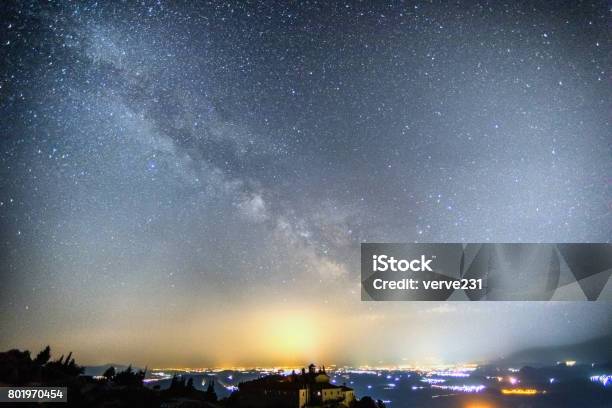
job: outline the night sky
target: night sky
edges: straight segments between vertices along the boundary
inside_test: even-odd
[[[523,2],[480,1],[419,3],[269,2],[146,2],[2,3],[0,41],[0,350],[13,347],[38,349],[48,343],[59,352],[75,351],[78,363],[132,362],[148,366],[334,363],[399,364],[493,359],[529,346],[569,343],[612,332],[612,303],[458,303],[360,302],[359,243],[367,242],[609,242],[612,236],[612,175],[609,10],[607,1]]]

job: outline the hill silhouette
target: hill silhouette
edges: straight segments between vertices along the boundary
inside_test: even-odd
[[[579,363],[604,362],[612,362],[612,334],[607,335],[591,339],[577,343],[554,346],[535,347],[526,349],[513,353],[506,357],[498,360],[495,364],[504,365],[522,366],[526,365],[537,366],[549,365],[561,361],[574,360]]]

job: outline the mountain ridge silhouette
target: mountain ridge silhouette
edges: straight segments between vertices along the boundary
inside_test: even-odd
[[[518,366],[533,365],[533,366],[548,365],[569,360],[575,361],[579,364],[604,363],[612,362],[612,333],[579,342],[554,346],[540,346],[527,348],[512,353],[505,357],[493,362],[495,364],[507,365],[510,364]]]

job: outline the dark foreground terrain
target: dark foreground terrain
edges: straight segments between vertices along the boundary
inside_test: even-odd
[[[535,368],[529,366],[511,371],[493,366],[481,367],[460,376],[450,373],[396,370],[360,371],[336,368],[330,375],[332,383],[346,384],[353,388],[358,396],[368,395],[351,403],[351,408],[526,408],[554,408],[572,407],[612,408],[612,388],[609,375],[612,370],[612,364],[584,364],[568,365],[564,364]],[[164,372],[135,369],[130,366],[117,369],[112,366],[85,369],[77,364],[71,354],[53,359],[48,347],[33,357],[29,351],[11,350],[0,354],[0,386],[68,386],[68,403],[62,406],[79,407],[175,407],[242,408],[261,405],[261,401],[251,401],[238,397],[237,385],[265,375],[264,371],[253,370],[247,371]],[[49,404],[19,403],[19,407],[51,405]],[[344,407],[333,403],[328,407]]]

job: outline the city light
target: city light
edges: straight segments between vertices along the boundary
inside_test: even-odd
[[[591,376],[590,379],[592,382],[596,382],[601,383],[601,384],[606,387],[612,385],[612,375],[594,375],[596,376]]]
[[[433,385],[430,387],[434,388],[453,391],[457,392],[474,393],[480,392],[485,389],[485,385]]]
[[[518,388],[514,389],[503,389],[501,390],[502,394],[507,395],[534,395],[538,393],[538,390],[534,389]]]
[[[446,380],[445,379],[437,378],[422,378],[421,381],[429,384],[438,384],[446,382]]]
[[[469,373],[462,371],[450,371],[446,370],[448,371],[433,371],[429,374],[444,377],[454,377],[463,378],[468,377],[471,375]]]

